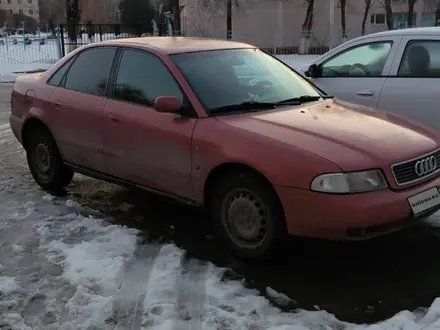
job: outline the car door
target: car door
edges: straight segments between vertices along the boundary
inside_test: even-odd
[[[377,106],[379,94],[385,82],[391,63],[400,41],[402,37],[377,37],[349,43],[338,49],[337,53],[331,53],[320,60],[321,62],[317,63],[318,75],[314,77],[313,82],[329,94],[346,101],[373,107]]]
[[[52,131],[56,139],[65,162],[99,171],[104,171],[104,161],[102,153],[102,145],[103,115],[104,107],[107,101],[106,94],[107,82],[116,52],[116,47],[93,47],[80,53],[68,69],[63,66],[60,70],[66,71],[49,99],[49,106],[53,108],[54,124]]]
[[[192,134],[197,121],[197,116],[188,102],[176,79],[161,59],[152,53],[135,49],[126,48],[122,52],[114,85],[113,99],[107,103],[104,113],[104,150],[105,162],[108,173],[119,178],[147,187],[177,195],[190,198],[193,194],[191,178],[191,148]],[[177,96],[183,103],[181,115],[155,112],[154,107],[154,101],[159,96]]]
[[[440,36],[436,35],[412,35],[403,37],[401,45],[391,68],[390,75],[386,80],[384,87],[380,95],[378,108],[401,115],[405,117],[419,121],[429,125],[440,130],[440,113],[439,109],[440,95]]]

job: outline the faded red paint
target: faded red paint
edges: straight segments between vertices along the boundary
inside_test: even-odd
[[[334,100],[328,100],[263,112],[228,116],[209,117],[181,73],[171,60],[169,54],[217,49],[252,47],[244,44],[222,41],[187,38],[162,38],[115,40],[105,43],[148,50],[160,57],[172,73],[193,105],[199,118],[188,118],[155,111],[145,111],[145,107],[49,86],[45,82],[67,59],[88,46],[74,52],[41,75],[34,74],[17,79],[12,96],[11,128],[18,140],[22,141],[22,128],[25,121],[33,117],[41,120],[51,131],[66,162],[124,179],[140,187],[203,204],[205,183],[210,173],[218,166],[228,163],[237,163],[249,166],[264,175],[273,185],[283,206],[289,234],[342,239],[347,238],[346,229],[354,227],[365,227],[390,223],[410,217],[411,213],[407,198],[417,193],[440,184],[438,175],[401,189],[395,184],[390,169],[391,164],[418,156],[439,148],[439,132],[390,114]],[[381,168],[385,173],[390,189],[367,193],[348,195],[332,195],[310,191],[310,182],[317,174]],[[398,225],[380,233],[396,230],[404,225]],[[25,96],[29,90],[34,92],[26,97],[33,99],[29,102]]]

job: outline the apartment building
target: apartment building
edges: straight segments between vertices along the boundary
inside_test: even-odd
[[[39,16],[39,0],[0,0],[0,10],[5,10],[7,15],[18,14],[28,16],[34,19],[37,23],[40,21]]]
[[[302,25],[305,18],[308,2],[303,0],[233,0],[232,21],[232,39],[254,44],[260,47],[294,47],[299,46],[302,35]],[[186,35],[226,38],[226,1],[208,0],[180,0],[182,29]],[[325,47],[330,44],[337,45],[343,41],[342,34],[339,0],[334,0],[335,7],[331,8],[331,0],[315,0],[310,46],[319,47]],[[365,0],[348,0],[346,7],[346,32],[348,40],[361,35],[362,23],[365,11]],[[369,10],[365,26],[365,34],[387,30],[385,19],[385,10],[381,0],[373,0]],[[434,26],[435,19],[436,0],[418,0],[414,9],[414,21],[416,26]],[[408,6],[408,0],[392,0],[394,27],[406,28]]]

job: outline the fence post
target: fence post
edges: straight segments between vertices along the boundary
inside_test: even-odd
[[[26,40],[25,29],[25,25],[24,21],[20,21],[20,23],[22,30],[23,36],[23,40],[24,50],[26,50]]]
[[[4,32],[6,47],[7,51],[9,51],[8,42],[8,33],[9,35],[8,27],[8,23],[6,20],[4,23]]]
[[[62,23],[59,27],[60,38],[61,52],[62,57],[64,57],[66,55],[65,52],[65,46],[64,31],[64,27]]]
[[[39,50],[40,52],[41,50],[41,37],[40,28],[37,28],[36,31],[38,36]]]

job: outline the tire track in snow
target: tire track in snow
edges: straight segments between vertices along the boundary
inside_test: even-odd
[[[138,249],[133,260],[128,262],[125,266],[125,270],[122,277],[119,294],[114,301],[113,306],[114,313],[113,318],[116,323],[113,330],[137,330],[141,329],[141,321],[143,313],[144,303],[149,280],[154,267],[154,263],[161,251],[162,246],[158,245],[141,245]]]
[[[182,255],[181,262],[182,269],[176,280],[176,285],[178,292],[177,309],[180,319],[187,321],[185,329],[192,330],[202,330],[202,322],[205,315],[205,304],[207,299],[206,290],[207,276],[209,268],[206,263],[195,259],[191,259],[186,252]]]

